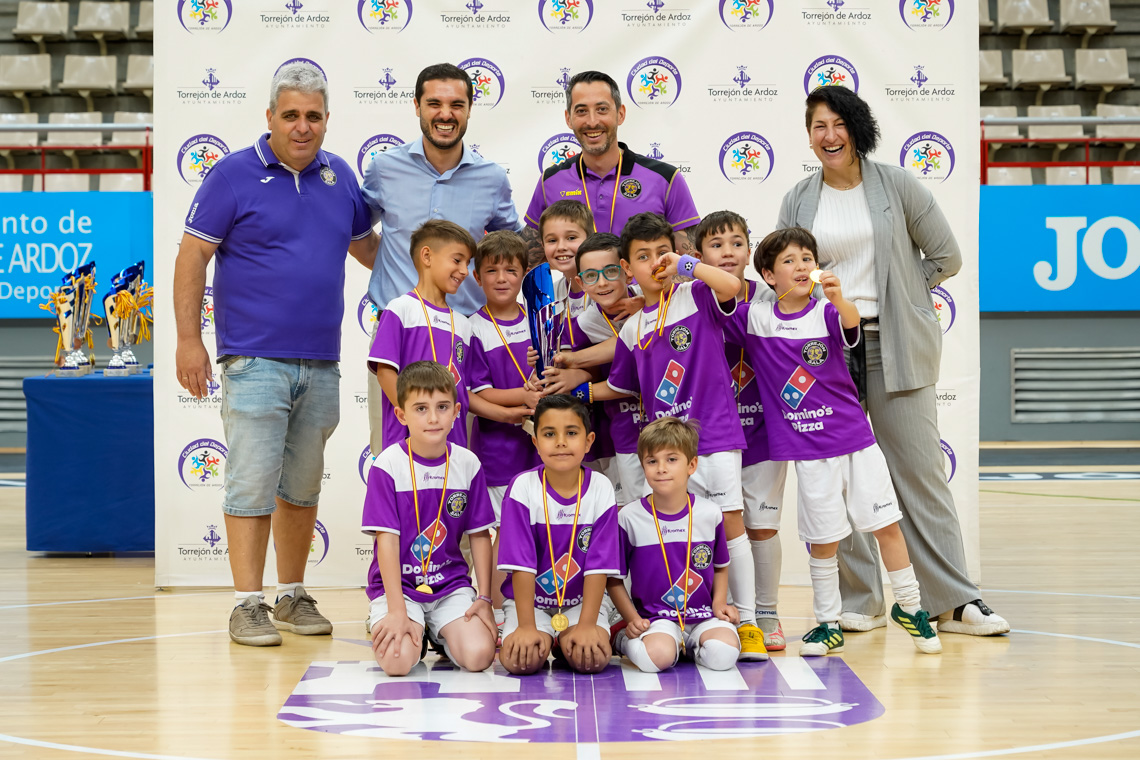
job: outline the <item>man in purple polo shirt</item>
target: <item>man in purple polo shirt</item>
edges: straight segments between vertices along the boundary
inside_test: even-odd
[[[323,468],[324,444],[339,422],[339,361],[346,251],[370,270],[379,243],[351,167],[339,157],[321,150],[328,117],[328,89],[323,74],[309,63],[295,63],[282,67],[273,78],[267,117],[269,131],[252,146],[232,153],[213,167],[203,181],[189,210],[175,268],[174,302],[178,336],[176,360],[178,382],[195,397],[204,398],[212,372],[199,327],[207,264],[216,255],[213,281],[218,362],[221,366],[222,416],[228,451],[223,508],[236,601],[229,623],[230,638],[241,645],[270,646],[283,642],[278,629],[304,635],[331,633],[331,626],[302,586],[315,523]],[[274,538],[278,577],[276,606],[272,609],[263,601],[262,580],[270,531]]]
[[[540,178],[525,216],[526,224],[537,230],[542,211],[555,202],[564,199],[581,201],[591,209],[597,232],[609,232],[619,235],[630,217],[643,212],[659,213],[673,226],[675,233],[694,227],[701,221],[685,179],[676,167],[635,153],[617,139],[617,129],[624,121],[626,112],[617,83],[607,74],[596,71],[584,71],[572,76],[567,89],[566,122],[583,149],[578,156],[547,169]],[[677,253],[689,252],[688,234],[674,234]]]

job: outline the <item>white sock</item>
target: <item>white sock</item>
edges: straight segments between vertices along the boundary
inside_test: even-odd
[[[718,640],[712,639],[699,646],[694,657],[696,663],[711,670],[722,671],[728,670],[735,666],[740,652],[738,648]]]
[[[652,673],[656,673],[660,671],[647,652],[644,642],[639,638],[630,638],[626,636],[621,646],[622,653],[632,661],[636,667],[643,672]],[[618,641],[621,642],[620,636]]]
[[[921,608],[920,588],[914,572],[913,565],[909,565],[903,569],[895,571],[888,571],[888,575],[895,600],[903,611],[910,615],[916,614]]]
[[[756,610],[758,614],[765,613],[776,614],[778,593],[782,563],[782,550],[778,532],[773,538],[765,540],[750,540],[751,551],[755,567]]]
[[[264,594],[262,590],[254,591],[239,591],[235,590],[235,598],[237,602],[236,606],[240,606],[249,596],[257,596],[260,602],[264,602]]]
[[[813,591],[813,608],[817,621],[822,624],[834,624],[838,622],[842,609],[839,581],[838,557],[835,555],[829,558],[821,559],[809,556],[809,566]]]
[[[493,612],[495,621],[497,626],[503,625],[505,621],[505,612],[501,609],[494,609]]]
[[[747,535],[745,534],[728,541],[728,549],[730,560],[728,571],[728,580],[729,592],[740,616],[740,624],[755,623],[756,589],[756,577]]]
[[[303,586],[303,582],[297,582],[295,583],[278,583],[276,588],[277,592],[276,599],[279,602],[282,598],[295,596],[296,589]]]

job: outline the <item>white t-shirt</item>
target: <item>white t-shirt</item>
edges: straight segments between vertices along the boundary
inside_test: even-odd
[[[878,296],[875,278],[873,229],[863,182],[850,190],[839,191],[824,183],[812,231],[818,242],[820,267],[832,270],[839,278],[844,296],[855,304],[862,318],[878,317]]]

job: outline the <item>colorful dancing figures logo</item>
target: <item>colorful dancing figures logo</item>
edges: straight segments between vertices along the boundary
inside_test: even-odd
[[[218,33],[225,29],[230,21],[232,13],[231,0],[179,0],[177,10],[180,23],[186,31],[196,33],[204,32],[211,33]]]
[[[559,133],[546,140],[541,147],[538,157],[539,172],[544,172],[551,167],[559,165],[577,156],[581,151],[580,145],[572,133]]]
[[[805,71],[804,82],[805,95],[819,87],[830,86],[842,86],[857,92],[859,87],[859,79],[857,70],[852,62],[838,55],[825,55],[814,60]]]
[[[497,106],[501,101],[505,91],[505,80],[501,69],[494,63],[484,58],[470,58],[459,63],[459,67],[468,73],[471,79],[473,87],[473,107],[482,107],[491,109]]]
[[[230,152],[228,146],[221,140],[215,136],[208,134],[199,134],[188,139],[182,144],[177,157],[179,174],[187,184],[194,185],[200,184],[209,172],[219,160]]]
[[[216,490],[222,488],[224,465],[228,452],[226,447],[214,439],[202,438],[189,443],[180,453],[179,468],[180,479],[186,487],[192,490]]]
[[[774,4],[773,0],[720,0],[719,10],[721,19],[725,26],[734,31],[747,30],[759,30],[767,26],[773,14]]]
[[[638,61],[631,69],[627,78],[627,91],[631,100],[639,107],[654,106],[669,107],[677,101],[680,95],[682,84],[680,71],[670,60],[659,56],[652,56]]]
[[[593,16],[593,0],[544,0],[538,4],[540,19],[547,30],[551,32],[565,31],[580,32],[588,26]]]
[[[370,32],[374,33],[378,31],[392,31],[399,32],[406,28],[410,22],[412,14],[412,0],[359,0],[357,15],[363,27]]]
[[[906,140],[900,154],[900,165],[908,169],[920,180],[943,183],[952,173],[955,163],[955,153],[952,145],[946,137],[936,132],[929,131],[916,133]]]
[[[381,133],[366,139],[358,153],[358,172],[362,178],[367,167],[378,156],[393,147],[404,144],[403,140],[397,136],[385,133]]]
[[[949,24],[953,16],[955,8],[955,0],[900,0],[899,11],[903,22],[913,30],[941,30]]]
[[[722,144],[720,151],[720,160],[722,175],[731,182],[743,181],[752,182],[762,182],[768,178],[774,165],[774,153],[769,140],[756,133],[746,131],[733,134]]]

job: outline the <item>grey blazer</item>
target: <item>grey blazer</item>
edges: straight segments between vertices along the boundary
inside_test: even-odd
[[[938,379],[942,337],[929,290],[959,271],[963,259],[950,226],[928,189],[903,168],[863,159],[862,176],[871,217],[875,246],[875,270],[878,293],[880,343],[886,391],[891,392],[911,390],[934,384]],[[811,231],[823,185],[821,170],[799,182],[783,198],[777,227],[801,226]],[[827,251],[820,251],[821,267],[829,266]]]

